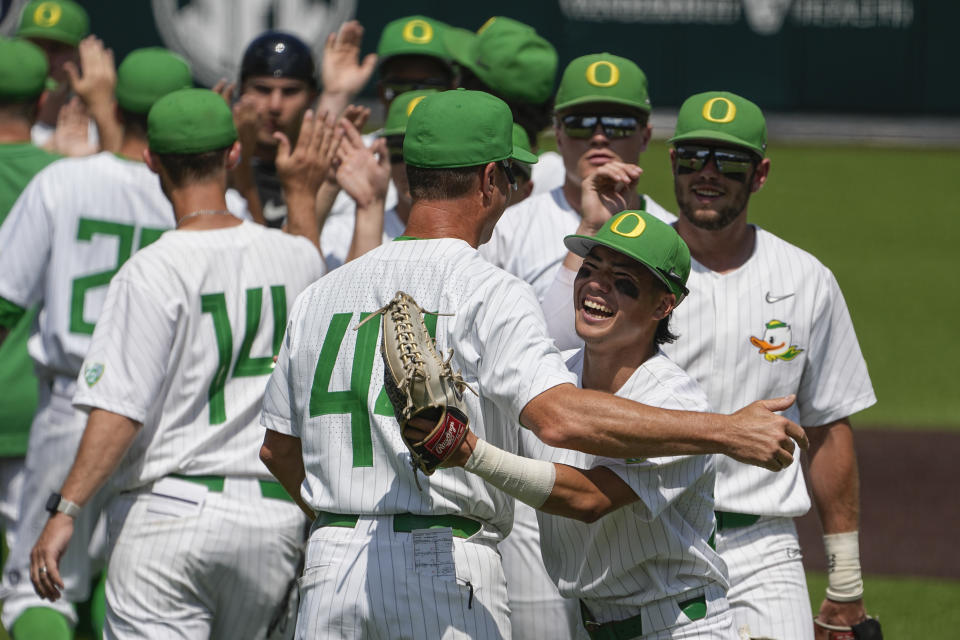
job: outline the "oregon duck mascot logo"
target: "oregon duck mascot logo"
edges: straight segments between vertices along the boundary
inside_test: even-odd
[[[790,361],[804,351],[791,343],[792,333],[789,325],[779,320],[774,319],[766,323],[762,338],[751,336],[750,341],[753,346],[757,347],[767,361],[772,362],[779,360]]]

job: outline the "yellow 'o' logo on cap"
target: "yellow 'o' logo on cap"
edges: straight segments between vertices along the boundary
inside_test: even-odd
[[[620,215],[611,225],[610,230],[618,235],[628,238],[634,238],[640,236],[644,231],[646,227],[646,221],[638,214],[634,212],[627,212]],[[624,221],[630,219],[635,220],[634,226],[628,230],[620,230],[624,225]]]
[[[54,2],[44,2],[37,6],[33,15],[33,20],[36,25],[43,27],[52,27],[58,23],[62,15],[62,9],[60,5]]]
[[[702,115],[705,120],[716,123],[728,123],[733,121],[736,115],[736,105],[728,99],[723,97],[714,97],[705,103],[702,111]],[[717,117],[713,116],[714,106],[718,104],[723,105],[723,115]]]
[[[432,41],[434,36],[434,30],[431,24],[421,19],[415,19],[406,23],[402,31],[402,36],[405,41],[415,44],[426,44]]]
[[[591,85],[599,87],[610,87],[615,85],[619,82],[620,76],[619,68],[611,62],[602,60],[594,62],[587,67],[585,75],[586,79]],[[598,70],[602,68],[606,68],[608,77],[605,81],[598,78]]]
[[[414,109],[426,96],[418,96],[412,99],[411,100],[406,109],[406,114],[408,119]]]

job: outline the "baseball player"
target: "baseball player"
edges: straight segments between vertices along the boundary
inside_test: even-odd
[[[58,115],[70,99],[70,88],[68,67],[79,62],[78,45],[89,32],[89,16],[81,5],[71,0],[33,0],[24,6],[15,36],[31,40],[43,50],[48,60],[49,72],[54,84],[39,112],[37,120],[31,131],[32,140],[37,146],[52,147],[54,143],[53,137],[58,121]],[[96,143],[96,129],[92,125],[88,127],[88,139]]]
[[[241,220],[228,212],[225,195],[228,167],[241,152],[231,112],[219,95],[206,89],[182,89],[159,99],[149,112],[147,165],[158,175],[175,211],[176,227],[125,264],[112,281],[78,381],[74,404],[91,411],[77,457],[61,490],[51,498],[51,515],[31,554],[31,577],[41,597],[56,599],[63,586],[57,564],[74,530],[74,520],[113,473],[120,494],[109,504],[110,568],[107,584],[107,638],[264,638],[295,577],[305,526],[303,513],[256,458],[261,432],[257,425],[265,381],[282,338],[288,302],[326,271],[315,242]],[[311,118],[301,129],[301,145],[321,152],[325,128]],[[330,163],[303,182],[296,195],[313,199]],[[277,158],[278,169],[287,156],[282,148]],[[313,218],[313,206],[300,208]]]
[[[17,197],[34,174],[59,157],[30,143],[30,129],[36,118],[48,71],[47,61],[41,49],[26,40],[0,38],[0,226],[6,218]],[[4,533],[7,550],[14,546],[13,526],[17,519],[24,472],[24,463],[30,424],[37,406],[37,382],[27,350],[27,338],[36,315],[33,311],[21,315],[17,310],[4,307],[0,313],[0,429],[0,529]]]
[[[797,403],[785,413],[805,427],[809,440],[811,491],[824,527],[824,542],[831,561],[828,590],[817,619],[833,626],[850,626],[865,621],[857,530],[859,509],[858,478],[849,416],[875,403],[875,396],[843,297],[832,273],[813,256],[747,221],[749,197],[763,186],[769,173],[764,115],[754,103],[729,92],[706,92],[690,97],[680,109],[671,155],[680,217],[675,226],[691,250],[690,301],[674,314],[674,329],[685,339],[664,347],[669,356],[703,385],[712,407],[720,412],[769,393],[796,393]],[[743,637],[808,638],[815,634],[796,531],[792,519],[808,511],[810,503],[799,464],[791,464],[781,473],[772,475],[723,457],[718,460],[716,498],[718,530],[716,544],[730,571],[729,601]],[[732,385],[718,371],[728,371],[740,383]],[[872,633],[876,621],[866,622]]]
[[[461,69],[459,85],[468,89],[487,91],[504,100],[510,107],[515,121],[521,125],[529,139],[524,146],[531,146],[536,152],[538,136],[552,121],[552,100],[558,61],[556,49],[530,26],[507,17],[492,17],[475,33],[453,28],[446,35],[447,48]],[[544,193],[562,185],[564,181],[563,161],[558,153],[551,151],[539,155],[539,161],[531,168],[534,175],[534,193]]]
[[[22,193],[0,231],[0,298],[10,318],[38,305],[42,309],[28,346],[40,380],[38,409],[31,428],[20,520],[16,529],[17,542],[4,569],[3,586],[9,591],[2,612],[3,625],[16,631],[35,615],[18,620],[24,612],[36,607],[35,614],[63,628],[62,616],[74,624],[76,616],[70,603],[85,600],[90,580],[90,561],[86,545],[99,516],[98,497],[77,520],[77,533],[62,562],[66,589],[64,600],[49,605],[39,600],[28,581],[29,551],[46,520],[45,499],[64,482],[68,460],[75,454],[86,418],[70,404],[80,369],[112,276],[133,253],[152,242],[173,225],[172,211],[157,180],[141,160],[146,144],[145,114],[154,101],[166,93],[192,84],[189,68],[181,58],[165,50],[152,48],[131,52],[117,70],[116,100],[126,129],[120,155],[106,152],[87,157],[58,160],[39,172]],[[231,207],[243,213],[243,201],[234,194]]]
[[[520,499],[510,477],[515,465],[553,465],[554,482],[528,503],[539,510],[543,557],[551,576],[565,596],[577,600],[584,631],[592,638],[732,638],[734,624],[724,595],[727,585],[725,565],[711,545],[714,528],[713,502],[714,456],[704,456],[616,459],[549,447],[524,430],[523,449],[533,460],[501,452],[469,433],[456,463]],[[569,235],[564,242],[571,251],[584,259],[575,284],[576,326],[586,345],[569,358],[566,365],[577,375],[581,386],[667,408],[706,411],[706,394],[690,377],[666,357],[658,345],[676,340],[669,327],[670,314],[688,292],[684,284],[690,269],[689,250],[673,229],[647,212],[630,210],[617,213],[593,236]]]
[[[663,411],[574,386],[575,379],[546,335],[538,302],[529,287],[480,258],[475,247],[487,240],[510,197],[511,159],[534,163],[536,157],[513,148],[511,114],[505,103],[487,93],[459,90],[429,95],[413,110],[406,131],[403,150],[413,203],[404,235],[335,270],[306,290],[294,304],[276,367],[269,382],[261,421],[267,429],[260,457],[291,494],[300,496],[315,518],[307,550],[297,630],[298,637],[383,637],[510,638],[506,587],[497,547],[512,523],[512,499],[461,470],[445,470],[423,478],[413,473],[384,389],[381,359],[376,354],[381,319],[377,313],[402,288],[426,308],[438,310],[433,327],[439,352],[454,349],[454,366],[480,395],[465,396],[476,434],[498,447],[516,451],[518,422],[530,427],[544,442],[617,456],[704,452],[733,445],[744,457],[746,412],[769,424],[775,420],[756,405],[737,417]],[[750,445],[748,458],[773,466],[771,455],[791,459],[792,440],[783,436],[800,431],[784,422]],[[728,443],[718,448],[716,435]]]
[[[530,199],[506,212],[497,227],[490,243],[481,250],[482,255],[493,263],[531,284],[539,297],[544,296],[567,252],[561,240],[565,234],[588,231],[581,228],[581,182],[599,166],[617,160],[634,163],[649,141],[651,129],[647,122],[650,110],[646,77],[636,64],[627,59],[604,53],[579,57],[571,62],[564,71],[555,101],[555,128],[558,146],[566,171],[563,186]],[[668,222],[675,218],[646,196],[637,195],[635,200],[627,203],[628,208],[645,210]]]

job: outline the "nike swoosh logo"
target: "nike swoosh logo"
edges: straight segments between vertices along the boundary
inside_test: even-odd
[[[795,293],[791,293],[780,296],[774,296],[768,291],[765,298],[767,303],[775,303],[786,299],[791,297],[795,295]]]

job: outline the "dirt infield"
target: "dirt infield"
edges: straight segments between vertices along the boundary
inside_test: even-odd
[[[861,479],[861,554],[864,573],[904,575],[960,579],[960,559],[956,539],[960,529],[960,465],[956,466],[960,457],[960,434],[941,432],[912,432],[877,430],[856,430],[855,435]],[[821,530],[816,514],[812,511],[797,521],[806,568],[823,570],[827,567],[820,536]]]

